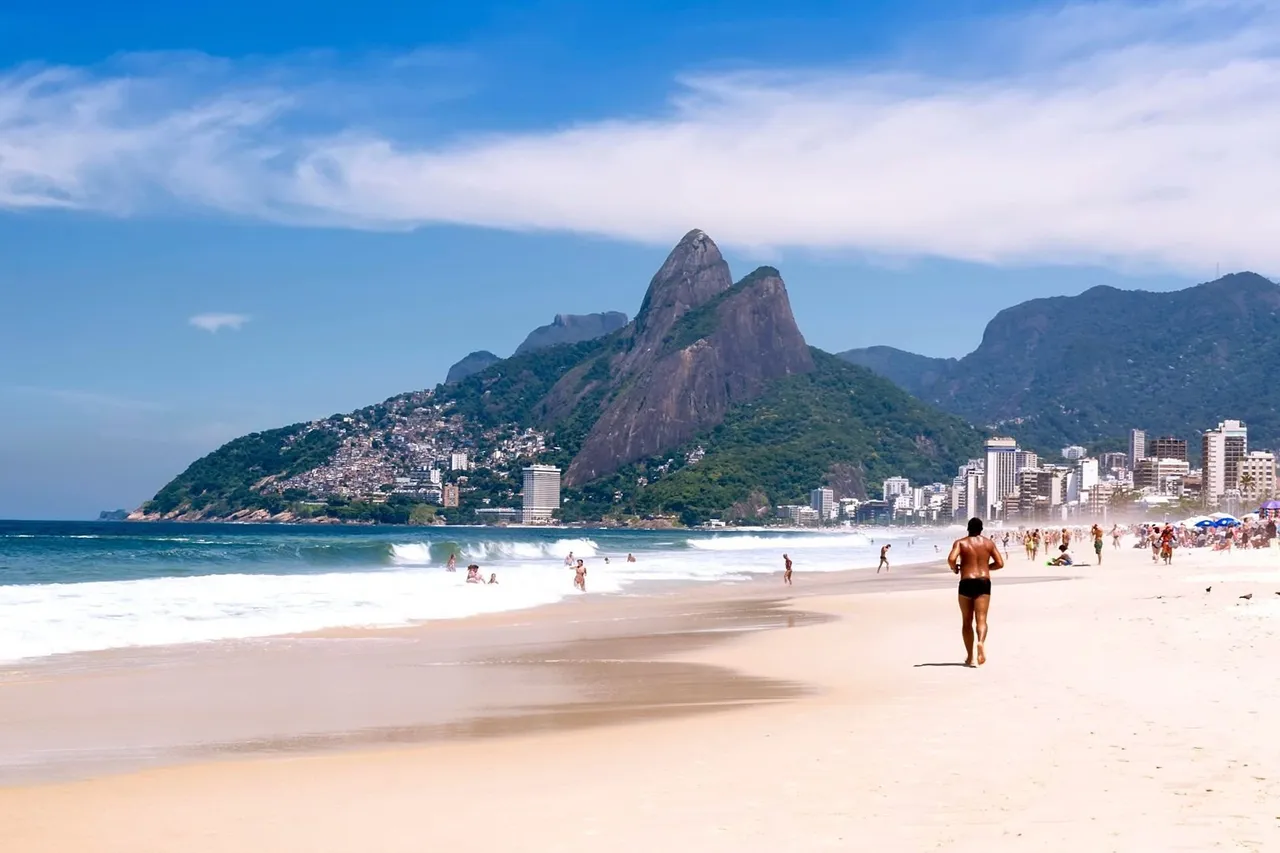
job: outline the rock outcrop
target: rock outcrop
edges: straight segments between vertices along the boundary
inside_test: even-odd
[[[627,325],[629,319],[625,313],[614,311],[581,315],[569,314],[557,314],[551,324],[541,326],[531,332],[515,351],[517,355],[555,345],[577,343],[595,339],[613,332]]]

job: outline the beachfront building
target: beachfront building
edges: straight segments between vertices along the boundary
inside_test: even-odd
[[[1004,437],[993,437],[984,444],[985,455],[984,470],[985,497],[982,516],[987,519],[999,519],[1004,500],[1017,489],[1017,459],[1018,447],[1015,439]]]
[[[526,524],[535,523],[546,523],[552,520],[554,514],[560,507],[561,470],[557,467],[545,465],[531,465],[523,468],[523,484],[521,521]]]
[[[469,461],[468,454],[464,452],[454,452],[450,454],[450,471],[465,471],[469,470]]]
[[[1087,456],[1087,449],[1082,446],[1074,445],[1072,446],[1064,447],[1061,452],[1064,459],[1071,461],[1077,461]]]
[[[1015,472],[1027,468],[1035,468],[1040,466],[1040,460],[1037,453],[1033,451],[1019,449],[1015,453]]]
[[[778,517],[788,519],[793,525],[804,526],[809,526],[818,524],[820,520],[817,510],[809,506],[799,505],[782,505],[777,507],[776,513]]]
[[[1270,452],[1255,451],[1247,454],[1240,462],[1239,488],[1243,497],[1249,500],[1258,500],[1274,497],[1276,490],[1276,464],[1275,455]]]
[[[1240,464],[1247,454],[1247,427],[1240,420],[1224,420],[1216,428],[1205,431],[1202,438],[1202,454],[1203,464],[1202,497],[1207,505],[1216,505],[1223,495],[1239,488]]]
[[[1146,436],[1145,431],[1138,429],[1131,429],[1129,438],[1128,467],[1131,471],[1135,469],[1138,461],[1144,459],[1147,455]]]
[[[1067,469],[1046,466],[1042,468],[1027,468],[1018,472],[1018,502],[1019,520],[1023,522],[1049,519],[1056,510],[1064,504],[1066,496]]]
[[[1186,440],[1170,436],[1163,436],[1151,440],[1148,446],[1149,456],[1161,459],[1171,459],[1188,461],[1188,445]]]
[[[810,507],[817,513],[821,521],[828,521],[834,519],[836,514],[836,508],[833,489],[827,488],[819,488],[811,491],[810,496]]]
[[[1178,496],[1182,495],[1182,484],[1189,472],[1189,464],[1183,459],[1151,457],[1140,460],[1134,471],[1133,484],[1135,488],[1146,490],[1154,494]]]
[[[883,481],[883,487],[882,496],[884,501],[891,503],[900,495],[908,493],[911,488],[908,478],[898,476],[896,477],[891,477]]]

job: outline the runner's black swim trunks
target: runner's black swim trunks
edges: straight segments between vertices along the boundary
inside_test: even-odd
[[[958,591],[959,595],[973,599],[982,596],[991,594],[991,580],[988,578],[964,578],[959,581]]]

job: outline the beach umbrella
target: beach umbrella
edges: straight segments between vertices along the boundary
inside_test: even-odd
[[[1269,500],[1262,503],[1259,510],[1275,510],[1280,509],[1280,501],[1276,500]]]
[[[1217,519],[1213,524],[1217,527],[1223,527],[1236,526],[1240,524],[1240,522],[1234,518],[1229,516],[1225,516]]]
[[[1215,526],[1215,522],[1209,519],[1204,519],[1199,521],[1195,522],[1194,526],[1198,528],[1204,528],[1211,527]]]

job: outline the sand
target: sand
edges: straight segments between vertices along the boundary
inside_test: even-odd
[[[775,603],[776,590],[737,590],[689,610],[689,621],[663,635],[685,637],[634,655],[644,632],[618,630],[598,640],[605,607],[618,606],[643,626],[672,599],[622,604],[598,599],[567,620],[562,609],[524,618],[526,627],[542,618],[579,625],[580,634],[557,646],[537,640],[524,645],[535,658],[552,648],[588,660],[560,690],[554,724],[396,744],[358,744],[354,749],[189,763],[65,782],[0,788],[0,851],[225,851],[620,850],[1133,850],[1280,850],[1280,741],[1271,731],[1280,708],[1280,553],[1180,554],[1174,567],[1153,567],[1144,552],[1107,550],[1104,566],[1069,569],[1070,580],[1010,583],[1062,574],[1013,556],[993,595],[989,663],[979,671],[963,668],[953,584],[946,574],[930,572],[885,583],[886,593],[798,574],[795,600]],[[613,698],[628,712],[585,726],[574,715]],[[12,685],[0,688],[0,703],[45,701]],[[715,635],[724,622],[723,642],[692,642],[691,637]],[[663,713],[643,714],[645,699]]]

